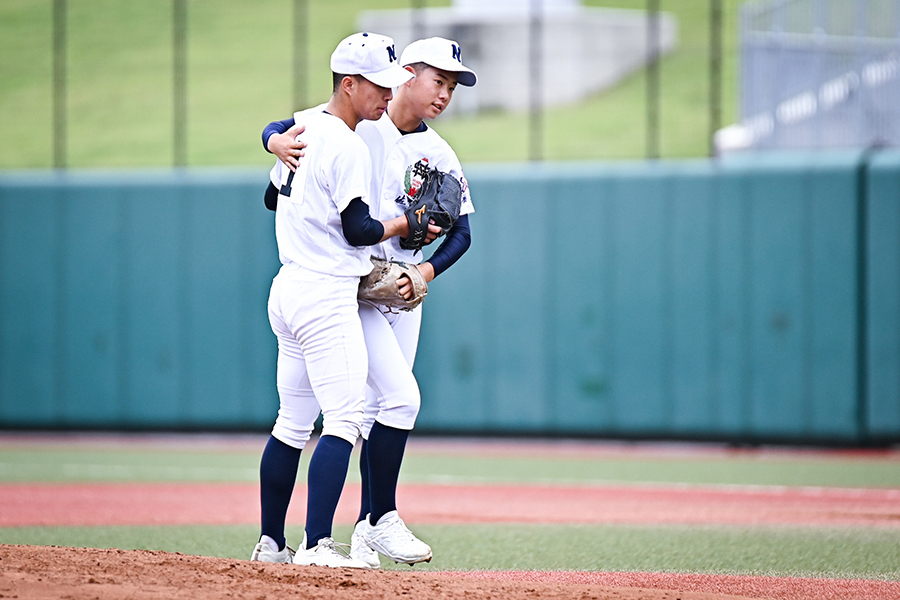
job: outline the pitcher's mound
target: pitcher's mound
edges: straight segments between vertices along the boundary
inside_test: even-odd
[[[154,551],[0,545],[0,598],[92,600],[133,599],[183,599],[187,600],[230,599],[300,598],[314,600],[338,598],[357,599],[384,598],[494,600],[513,598],[624,600],[722,600],[740,597],[704,593],[529,581],[477,579],[443,573],[388,571],[368,571],[266,564],[241,560],[203,557]]]

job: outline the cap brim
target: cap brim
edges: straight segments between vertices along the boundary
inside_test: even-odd
[[[376,85],[387,88],[391,88],[399,86],[413,78],[414,74],[407,70],[396,65],[390,67],[379,72],[360,74],[365,78]]]
[[[457,80],[458,84],[469,87],[474,86],[477,80],[476,74],[470,69],[462,65],[457,61],[449,59],[445,60],[417,59],[405,64],[411,64],[419,62],[423,62],[432,67],[449,72],[453,72],[458,74]]]
[[[465,86],[470,87],[475,85],[477,81],[477,76],[473,71],[466,69],[468,70],[458,71],[459,75],[457,80],[459,84]]]

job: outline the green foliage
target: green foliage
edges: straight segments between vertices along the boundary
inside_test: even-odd
[[[84,0],[68,2],[66,143],[69,167],[155,167],[173,164],[173,35],[171,3]],[[267,122],[291,116],[293,106],[293,1],[261,0],[252,3],[224,0],[214,3],[188,2],[188,76],[188,165],[268,165],[272,158],[261,149],[259,134]],[[51,2],[7,0],[0,5],[0,137],[7,141],[0,150],[0,168],[39,168],[52,166],[54,129]],[[661,62],[661,150],[664,158],[706,156],[709,146],[708,97],[709,0],[663,0],[660,8],[678,17],[679,47]],[[645,77],[639,72],[612,89],[575,105],[547,109],[542,122],[543,156],[550,160],[642,158],[645,152]],[[528,153],[528,115],[521,113],[487,113],[473,116],[439,118],[436,127],[451,142],[463,162],[524,160]],[[358,13],[372,6],[363,0],[309,1],[305,100],[310,105],[326,100],[330,91],[328,59],[335,42],[355,30]],[[723,126],[734,119],[737,0],[724,0]],[[645,0],[588,0],[587,5],[644,9]],[[379,8],[408,8],[407,0],[381,1]],[[425,6],[448,5],[450,0],[431,0]]]

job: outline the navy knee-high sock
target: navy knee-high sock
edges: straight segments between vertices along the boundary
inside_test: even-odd
[[[301,451],[286,444],[270,436],[260,462],[261,535],[266,535],[274,539],[282,550],[285,546],[285,525],[286,515],[296,480]]]
[[[322,435],[311,458],[307,478],[308,491],[306,524],[307,548],[314,547],[323,537],[332,537],[332,526],[335,512],[346,478],[353,445],[337,436]]]
[[[367,447],[367,455],[369,468],[370,512],[370,523],[374,525],[385,514],[396,509],[396,490],[406,443],[409,435],[409,431],[390,427],[376,421],[369,435]]]
[[[360,475],[361,479],[361,489],[360,512],[356,522],[361,521],[367,517],[371,510],[369,498],[369,471],[367,451],[368,451],[368,442],[364,439],[361,445],[359,464]]]

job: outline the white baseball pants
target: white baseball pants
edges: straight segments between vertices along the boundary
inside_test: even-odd
[[[369,366],[364,417],[362,427],[362,436],[367,439],[372,426],[376,420],[384,425],[398,429],[411,430],[414,426],[421,402],[419,388],[412,370],[417,347],[421,323],[421,305],[412,311],[402,311],[398,313],[385,313],[375,305],[367,302],[359,302],[359,317],[362,323],[369,360]]]
[[[368,364],[366,347],[358,311],[357,292],[359,278],[327,276],[302,269],[282,267],[271,286],[268,307],[270,323],[278,340],[277,385],[281,405],[271,435],[289,446],[300,449],[304,448],[320,411],[323,416],[323,435],[333,435],[355,445],[361,431]]]

